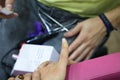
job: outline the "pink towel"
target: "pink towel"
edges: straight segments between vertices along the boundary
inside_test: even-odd
[[[120,80],[120,53],[114,53],[112,54],[111,54],[101,57],[85,61],[75,64],[68,66],[67,70],[66,79],[67,80]]]

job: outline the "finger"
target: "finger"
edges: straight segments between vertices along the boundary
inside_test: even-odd
[[[76,58],[75,61],[78,62],[82,60],[84,60],[84,59],[89,53],[91,49],[90,47],[86,48],[81,54],[81,55]]]
[[[14,0],[6,0],[5,5],[5,7],[9,10],[13,10],[13,8]]]
[[[71,30],[69,31],[64,34],[65,37],[71,37],[78,34],[80,32],[81,28],[82,28],[80,23],[78,23],[76,27],[75,27]]]
[[[85,41],[87,38],[86,34],[84,34],[81,32],[74,41],[70,44],[69,48],[68,48],[70,53],[74,51],[74,49],[75,51],[77,47],[78,48],[84,41],[85,43]]]
[[[37,71],[34,71],[32,76],[32,80],[41,80],[39,71],[35,70]]]
[[[43,62],[38,68],[39,69],[43,68],[50,64],[52,62],[50,61],[45,61],[47,62]]]
[[[15,80],[15,78],[13,77],[11,77],[7,80]]]
[[[88,44],[86,43],[84,43],[80,45],[79,46],[70,56],[69,59],[71,60],[75,60],[78,56],[82,55],[82,53],[88,46]]]
[[[30,73],[28,73],[24,75],[24,80],[32,80],[32,74]]]
[[[75,64],[76,62],[72,60],[69,59],[68,61],[68,65]]]
[[[64,37],[62,40],[62,47],[60,56],[59,63],[60,65],[65,66],[68,64],[68,54],[69,56],[68,49],[68,44],[66,39]]]
[[[90,59],[92,57],[94,50],[91,50],[90,52],[85,59],[86,60]]]
[[[92,44],[92,46],[91,46],[91,50],[88,55],[86,56],[85,60],[87,60],[91,58],[96,48],[98,47],[98,44],[97,44],[98,40],[94,40],[94,45]],[[91,43],[92,43],[92,42]]]

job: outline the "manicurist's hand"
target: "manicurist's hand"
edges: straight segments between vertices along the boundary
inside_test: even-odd
[[[14,78],[14,77],[9,78],[8,80],[17,80],[21,78],[19,77],[23,78],[21,77],[25,78],[21,80],[65,80],[66,72],[66,68],[68,64],[69,60],[68,62],[68,54],[69,56],[68,49],[68,44],[66,40],[66,39],[63,38],[62,41],[62,47],[59,61],[57,62],[55,62],[47,61],[41,64],[32,74],[30,73],[28,73],[24,75],[18,75],[18,76]]]
[[[55,63],[48,61],[41,64],[37,70],[36,75],[39,73],[41,78],[41,80],[65,80],[66,70],[66,68],[68,64],[68,54],[69,56],[68,49],[68,44],[66,40],[66,39],[63,38],[62,41],[62,47],[59,61]],[[38,80],[40,79],[36,79],[34,80]]]

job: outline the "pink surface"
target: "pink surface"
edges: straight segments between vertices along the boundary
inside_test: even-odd
[[[71,65],[67,68],[67,71],[66,80],[120,80],[120,53],[116,53],[112,54],[109,54],[109,55],[97,58],[85,61],[75,64]]]

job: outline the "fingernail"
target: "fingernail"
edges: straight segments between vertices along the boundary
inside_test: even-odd
[[[64,38],[61,39],[63,40],[61,41],[66,42],[66,39]]]
[[[65,48],[68,48],[68,43],[66,39],[67,38],[62,38],[62,46],[63,44]]]

